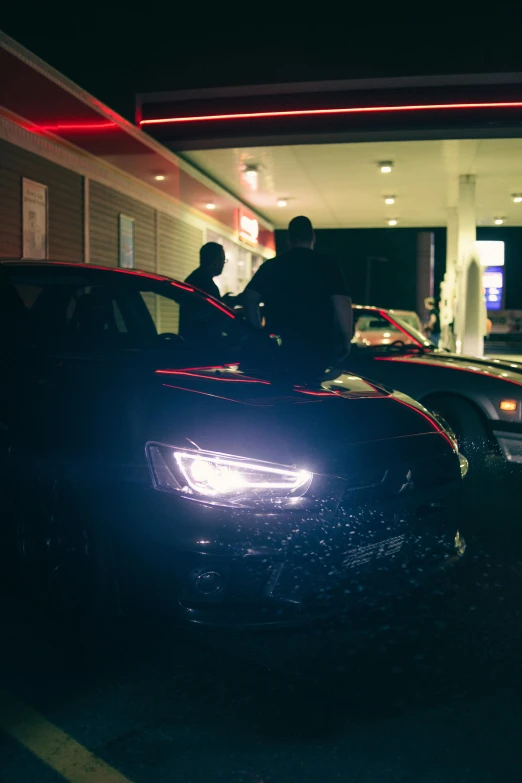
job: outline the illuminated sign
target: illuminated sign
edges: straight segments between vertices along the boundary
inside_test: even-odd
[[[256,218],[249,218],[245,213],[239,212],[239,234],[241,238],[250,242],[257,244],[259,233],[259,224]]]
[[[504,266],[505,248],[505,243],[502,241],[487,241],[481,240],[476,242],[476,248],[478,252],[480,262],[483,267],[497,267]]]
[[[487,266],[483,273],[483,285],[485,294],[486,306],[489,311],[502,309],[504,280],[504,271],[502,266]]]

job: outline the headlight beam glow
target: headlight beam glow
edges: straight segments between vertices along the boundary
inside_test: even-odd
[[[190,488],[200,494],[220,495],[249,490],[284,490],[291,493],[311,481],[311,474],[303,470],[290,470],[283,468],[275,468],[263,466],[257,463],[252,463],[206,454],[193,453],[182,451],[175,451],[174,456],[182,474]]]
[[[230,499],[234,497],[243,499],[260,500],[283,498],[302,497],[311,485],[313,474],[306,470],[260,461],[251,460],[222,453],[188,449],[181,449],[163,444],[148,443],[147,452],[155,483],[157,488],[173,491],[182,495],[196,499]]]

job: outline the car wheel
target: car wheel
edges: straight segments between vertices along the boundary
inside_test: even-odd
[[[40,483],[22,498],[15,519],[15,545],[22,587],[30,598],[35,598],[53,612],[86,621],[99,620],[119,612],[118,585],[109,537],[96,532],[89,516],[89,505],[77,489],[65,482]]]
[[[456,398],[440,398],[423,403],[428,407],[439,413],[455,433],[459,444],[459,450],[469,461],[469,471],[463,483],[463,492],[464,502],[467,512],[459,527],[468,543],[476,544],[476,536],[483,530],[488,530],[490,523],[489,513],[491,492],[487,474],[487,457],[489,450],[489,441],[486,426],[479,411],[468,401]],[[472,520],[471,526],[467,520]]]

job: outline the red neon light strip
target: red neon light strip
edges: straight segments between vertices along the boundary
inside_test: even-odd
[[[149,279],[157,280],[158,281],[165,282],[169,279],[163,276],[150,273],[139,270],[135,270],[134,274],[145,277]]]
[[[33,263],[41,265],[63,266],[76,269],[93,269],[120,273],[128,275],[135,276],[162,282],[168,282],[173,286],[189,292],[195,292],[195,288],[187,284],[171,280],[167,277],[138,270],[125,269],[117,267],[106,267],[101,265],[91,264],[81,264],[66,262],[44,262],[36,261]],[[231,317],[235,319],[235,316],[226,310],[223,311]],[[213,305],[218,306],[213,300],[208,299]]]
[[[301,386],[294,386],[295,391],[301,394],[308,394],[312,397],[338,397],[339,393],[336,388],[331,391],[319,392],[310,391],[309,389],[305,389]]]
[[[420,410],[416,407],[406,402],[395,397],[390,397],[397,402],[406,407],[414,411],[421,416],[432,425],[434,431],[443,436],[449,444],[452,450],[455,451],[454,444],[451,439],[444,430],[440,427],[438,423],[427,414]]]
[[[446,104],[419,104],[392,106],[377,106],[319,109],[310,109],[275,111],[249,112],[195,116],[145,119],[140,121],[141,125],[184,123],[207,121],[246,119],[332,115],[391,113],[419,111],[459,110],[474,109],[501,108],[522,108],[522,101],[514,101],[512,102],[460,103]]]
[[[224,370],[228,371],[234,368],[239,367],[239,362],[231,363],[232,364],[221,365],[203,366],[182,368],[176,369],[165,369],[155,370],[155,374],[166,374],[179,372],[181,370],[184,372],[192,372],[210,370],[208,371]]]
[[[170,388],[204,396],[206,396],[217,399],[221,399],[227,401],[237,404],[255,407],[271,407],[271,403],[266,403],[266,404],[248,401],[237,400],[206,392],[200,390],[190,389],[169,384],[163,384],[163,388]]]
[[[51,131],[62,131],[89,130],[87,131],[96,130],[102,130],[119,127],[115,122],[104,122],[100,123],[75,123],[67,124],[67,123],[51,125],[39,125],[37,126],[40,130]]]
[[[83,264],[69,262],[51,261],[40,261],[36,260],[28,263],[35,264],[39,266],[61,266],[79,270],[92,269],[120,273],[133,276],[138,276],[163,282],[169,280],[166,277],[138,270],[125,269],[117,267],[108,267],[91,263]],[[178,283],[172,283],[175,285],[182,286]]]
[[[210,380],[214,380],[224,382],[257,384],[270,385],[269,381],[241,377],[235,378],[223,377],[200,374],[183,370],[160,370],[154,371],[158,374],[171,375],[179,375]]]
[[[192,286],[182,283],[175,281],[170,281],[172,285],[183,290],[189,291],[190,292],[194,292],[195,290]]]
[[[423,346],[421,342],[420,342],[403,327],[396,321],[384,310],[378,310],[379,314],[386,320],[390,323],[399,331],[403,334],[408,337],[409,341],[414,343],[422,348]]]
[[[211,297],[206,296],[205,299],[211,304],[229,317],[233,319],[235,319],[235,315],[224,306],[220,304],[214,299]]]

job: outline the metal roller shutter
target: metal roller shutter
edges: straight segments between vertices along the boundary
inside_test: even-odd
[[[84,262],[83,209],[83,177],[28,151],[4,141],[0,141],[0,257],[20,258],[22,251],[22,177],[29,178],[48,187],[48,225],[49,259],[59,261]]]
[[[156,265],[155,210],[146,205],[92,180],[89,185],[89,219],[90,241],[90,262],[107,266],[116,267],[119,261],[119,215],[124,214],[135,219],[135,268],[154,273]]]

